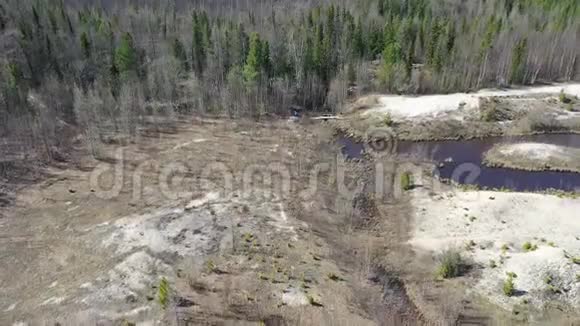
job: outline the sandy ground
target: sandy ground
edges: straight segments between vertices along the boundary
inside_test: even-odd
[[[580,172],[580,149],[569,147],[549,144],[533,143],[517,143],[515,144],[498,144],[484,154],[484,163],[491,166],[499,166],[517,169],[532,170],[546,170],[567,171]]]
[[[410,243],[419,250],[429,252],[436,255],[446,249],[455,248],[461,251],[463,256],[473,261],[476,269],[467,276],[475,291],[492,302],[510,310],[527,300],[529,306],[539,308],[549,304],[561,303],[564,310],[576,309],[580,308],[580,265],[575,263],[574,257],[580,257],[580,221],[577,213],[580,209],[580,200],[560,198],[555,196],[526,193],[512,193],[481,191],[451,191],[435,194],[423,189],[416,189],[413,195],[413,204],[416,210],[413,235]],[[516,296],[508,297],[503,294],[502,285],[509,271],[518,274],[515,280]],[[522,247],[527,242],[538,247],[528,251]]]
[[[378,251],[407,239],[402,216],[410,211],[407,205],[394,209],[384,202],[377,209],[385,215],[367,216],[364,205],[353,204],[357,191],[344,195],[337,190],[336,175],[338,149],[334,149],[330,130],[283,121],[263,123],[205,119],[181,123],[170,132],[145,133],[131,145],[104,145],[102,151],[113,159],[120,146],[125,155],[109,162],[83,160],[80,169],[51,169],[45,181],[22,188],[2,211],[0,234],[3,251],[0,255],[0,325],[90,325],[117,325],[123,322],[137,322],[141,325],[168,324],[202,324],[277,325],[282,321],[290,325],[388,325],[398,322],[415,324],[418,318],[401,285],[389,288],[398,276],[374,269],[374,257],[388,257]],[[270,186],[258,175],[276,166],[287,167],[290,177],[289,192],[285,192],[275,172]],[[355,163],[347,164],[346,183],[350,189],[363,189],[358,185],[366,172]],[[165,277],[170,285],[170,306],[164,311],[158,301],[159,283]],[[319,163],[330,166],[330,172],[313,173]],[[91,175],[104,171],[96,188]],[[366,223],[373,226],[373,232],[356,228]],[[247,182],[252,171],[258,173],[256,181]],[[214,173],[204,174],[209,165]],[[399,259],[384,264],[403,263]]]
[[[580,97],[580,84],[559,84],[561,85],[504,90],[483,90],[473,93],[459,93],[444,95],[408,96],[375,96],[376,103],[363,113],[363,116],[381,115],[389,113],[396,119],[420,118],[427,119],[439,118],[443,116],[459,120],[463,120],[467,112],[479,109],[481,99],[495,97],[522,97],[538,95],[545,95],[545,97],[553,97],[562,91],[571,96]],[[364,98],[359,101],[366,102]]]
[[[395,95],[368,95],[354,101],[344,113],[343,118],[332,122],[335,129],[340,132],[361,139],[368,139],[395,135],[398,139],[416,141],[453,139],[466,139],[508,135],[527,135],[548,132],[580,132],[580,101],[577,97],[580,93],[580,84],[560,84],[549,86],[538,86],[504,90],[484,90],[473,93],[462,93],[442,95],[403,96]],[[572,103],[562,103],[559,98],[559,94],[563,89]]]

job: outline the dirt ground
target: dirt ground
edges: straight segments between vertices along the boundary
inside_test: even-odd
[[[269,325],[368,325],[419,324],[427,321],[415,305],[409,283],[421,283],[421,270],[415,265],[416,257],[406,243],[410,230],[408,197],[393,198],[370,191],[374,186],[373,161],[345,162],[328,128],[315,124],[275,121],[266,122],[196,119],[156,130],[143,130],[132,143],[103,145],[100,162],[84,156],[76,168],[47,168],[44,180],[21,187],[1,209],[0,238],[4,249],[0,255],[0,325],[70,325],[89,324],[110,325],[138,323],[142,325],[164,324],[175,325],[226,324]],[[385,179],[392,184],[395,166],[389,161]],[[430,315],[455,321],[457,314],[442,314],[438,312]],[[169,286],[160,285],[165,278]]]

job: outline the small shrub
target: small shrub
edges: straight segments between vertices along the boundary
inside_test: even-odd
[[[343,279],[339,276],[331,272],[327,274],[327,276],[330,280],[335,281],[342,281]]]
[[[567,96],[565,92],[564,94],[564,90],[561,90],[560,95],[559,93],[559,98],[560,102],[566,104],[570,104],[572,101],[572,99]]]
[[[529,251],[531,249],[532,245],[530,242],[525,242],[522,247],[525,251]]]
[[[580,257],[572,257],[571,260],[574,264],[579,264],[580,266]]]
[[[385,125],[389,127],[393,125],[393,121],[392,117],[390,113],[386,113],[383,119],[384,126]]]
[[[162,308],[165,309],[167,308],[169,301],[169,290],[170,292],[169,284],[166,278],[164,276],[159,283],[158,292],[158,301]]]
[[[559,294],[561,293],[561,289],[557,286],[557,282],[552,275],[549,274],[545,276],[544,281],[547,286],[547,288],[551,293],[555,294]]]
[[[458,251],[454,250],[447,250],[440,255],[439,260],[439,266],[437,270],[437,277],[440,279],[446,279],[455,277],[460,276],[464,267],[464,263],[463,259]]]
[[[246,234],[242,235],[243,238],[246,243],[251,243],[254,239],[254,235],[251,233],[244,233]]]
[[[412,187],[412,176],[410,172],[406,172],[401,175],[401,188],[405,191],[407,191],[411,189]]]
[[[551,293],[556,294],[561,294],[562,292],[560,288],[551,284],[549,284],[548,287],[548,289]]]
[[[263,280],[267,280],[265,281],[269,280],[268,276],[267,276],[264,274],[260,272],[258,275],[259,277],[259,279]]]
[[[324,306],[311,295],[308,295],[307,297],[310,304],[310,305],[320,307]]]
[[[484,105],[480,112],[480,118],[482,121],[489,122],[494,122],[501,121],[505,119],[506,119],[505,115],[497,106],[497,102],[494,98],[494,100],[488,102],[487,105]]]
[[[212,273],[216,271],[217,270],[217,266],[216,265],[212,259],[209,259],[206,263],[206,268],[209,273]]]
[[[491,259],[489,263],[490,268],[496,268],[497,266],[496,262],[494,261],[496,260]]]
[[[524,251],[528,252],[530,251],[534,251],[538,249],[537,245],[529,242],[525,242],[522,247]]]
[[[514,273],[508,273],[508,277],[504,282],[503,287],[503,291],[505,295],[509,297],[513,296],[515,292]]]
[[[472,250],[476,245],[475,241],[471,240],[467,241],[469,242],[466,242],[465,246],[466,250]]]
[[[509,249],[509,246],[507,244],[503,244],[505,245],[502,245],[501,249],[502,253],[506,253]]]

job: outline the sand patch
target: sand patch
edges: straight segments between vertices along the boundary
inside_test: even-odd
[[[580,288],[575,276],[580,273],[580,265],[575,264],[571,258],[580,256],[580,221],[577,217],[577,213],[580,209],[580,200],[560,198],[547,195],[524,193],[508,193],[484,191],[478,192],[449,192],[430,196],[426,190],[416,190],[413,195],[413,203],[416,209],[414,228],[410,242],[416,248],[436,254],[448,248],[459,248],[464,256],[471,258],[481,270],[481,275],[473,280],[475,290],[501,306],[510,309],[524,298],[539,306],[549,301],[560,301],[573,307],[580,306]],[[514,272],[518,276],[515,282],[519,297],[506,297],[502,291],[502,284],[506,277],[506,272]],[[554,286],[562,292],[555,294],[551,290],[546,277],[552,277]],[[531,252],[524,250],[523,245],[526,241],[538,247]],[[491,267],[492,259],[497,266]]]
[[[393,96],[395,95],[382,96],[372,95],[372,101],[368,101],[363,99],[359,100],[362,103],[368,103],[370,108],[363,113],[363,116],[391,114],[395,118],[403,119],[416,118],[426,118],[431,119],[443,116],[453,119],[459,120],[463,120],[467,112],[478,110],[480,105],[480,99],[494,97],[514,97],[544,95],[547,97],[552,97],[558,94],[562,91],[571,96],[580,96],[580,84],[560,84],[556,85],[539,87],[532,87],[504,90],[483,90],[473,93],[460,93],[441,95],[409,96]]]
[[[517,143],[513,144],[498,144],[483,154],[483,162],[490,166],[506,167],[508,168],[539,171],[544,170],[565,171],[580,172],[580,149],[571,147],[548,144],[536,143]]]

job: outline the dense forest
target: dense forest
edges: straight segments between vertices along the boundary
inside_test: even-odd
[[[113,131],[135,136],[147,117],[199,113],[260,117],[267,114],[285,114],[290,106],[296,106],[315,111],[339,111],[349,97],[371,92],[410,94],[465,91],[488,87],[580,79],[580,6],[578,0],[379,0],[207,1],[93,1],[3,0],[0,5],[0,155],[25,154],[40,159],[51,159],[61,150],[68,147],[74,134],[82,134],[95,155],[105,134]]]

